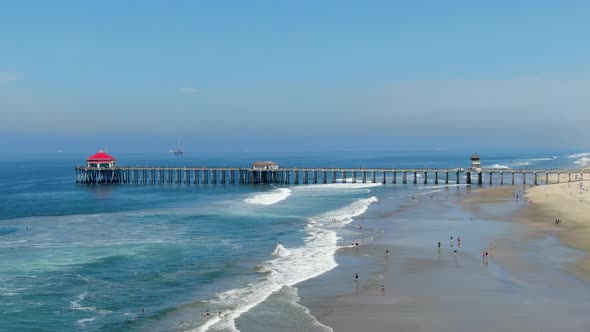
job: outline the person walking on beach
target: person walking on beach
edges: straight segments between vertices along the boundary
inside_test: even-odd
[[[437,244],[439,250],[441,247],[441,243],[442,242],[438,241],[438,246]]]
[[[359,283],[358,282],[359,278],[358,273],[355,273],[355,282]]]
[[[450,246],[453,247],[453,236],[451,236],[450,239]]]

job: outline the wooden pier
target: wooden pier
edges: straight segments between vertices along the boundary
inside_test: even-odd
[[[529,184],[534,185],[565,182],[581,181],[585,179],[590,179],[590,170],[549,170],[483,169],[479,172],[463,169],[435,169],[417,168],[407,169],[385,168],[374,169],[364,168],[283,168],[276,170],[268,170],[262,171],[249,168],[234,168],[230,167],[218,168],[196,167],[131,167],[117,166],[110,168],[101,168],[81,166],[75,168],[76,172],[76,182],[83,184],[238,184],[255,184],[264,183],[287,184],[368,183],[395,184],[473,184],[482,185]]]

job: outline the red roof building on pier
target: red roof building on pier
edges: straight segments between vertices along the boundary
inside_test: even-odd
[[[97,153],[91,156],[86,159],[87,165],[87,167],[99,168],[113,168],[116,164],[116,158],[113,157],[101,150],[100,149]]]

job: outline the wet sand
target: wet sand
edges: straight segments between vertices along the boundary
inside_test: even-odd
[[[556,237],[546,234],[545,230],[516,222],[515,216],[527,205],[512,199],[513,193],[523,189],[519,187],[487,188],[454,187],[399,206],[399,198],[381,198],[380,204],[372,207],[365,216],[362,231],[377,234],[374,241],[363,247],[341,249],[336,257],[339,266],[326,274],[298,285],[302,305],[309,308],[318,321],[338,331],[553,331],[587,331],[590,324],[590,310],[587,306],[590,290],[589,283],[568,273],[565,267],[581,257],[581,252],[562,246]],[[489,250],[488,260],[482,259],[482,250]],[[463,239],[460,248],[456,240],[460,234]],[[360,279],[358,283],[353,280],[357,271]],[[449,241],[451,235],[455,238],[452,248]],[[435,245],[441,240],[441,250]]]
[[[572,272],[590,281],[590,185],[590,181],[583,181],[534,187],[526,189],[526,197],[531,207],[523,212],[523,218],[535,226],[554,233],[568,246],[581,250],[585,253],[584,257],[577,260],[569,266]],[[558,224],[554,223],[556,218],[562,221]]]

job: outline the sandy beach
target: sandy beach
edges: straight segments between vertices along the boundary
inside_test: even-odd
[[[581,250],[585,253],[584,257],[570,264],[571,271],[589,280],[590,280],[590,240],[590,181],[579,181],[575,182],[547,185],[527,188],[526,197],[531,208],[525,211],[524,218],[536,226],[555,233],[566,245]],[[555,223],[556,219],[560,219],[561,223]]]
[[[528,201],[514,196],[527,190],[522,185],[488,188],[468,187],[448,188],[413,201],[392,211],[386,198],[368,212],[363,225],[363,232],[379,231],[374,241],[361,248],[341,249],[336,258],[339,264],[338,268],[298,286],[302,302],[321,323],[331,327],[335,331],[474,331],[586,331],[590,320],[590,310],[586,306],[590,291],[587,281],[572,275],[567,267],[584,256],[578,251],[561,245],[559,239],[542,228],[518,221],[523,211],[530,211]],[[488,251],[490,258],[482,259],[482,251]],[[359,283],[353,281],[354,273],[359,273]],[[456,240],[458,235],[462,237],[461,247]],[[551,314],[559,307],[559,316]],[[564,224],[571,218],[563,215]],[[450,242],[450,236],[454,236],[453,247]],[[436,248],[441,240],[441,249]]]

